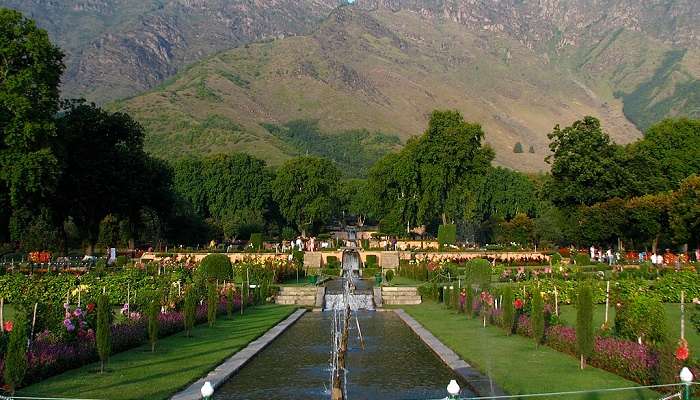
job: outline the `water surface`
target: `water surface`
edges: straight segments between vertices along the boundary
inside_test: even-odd
[[[350,333],[350,350],[348,354],[348,396],[349,400],[374,399],[400,400],[445,398],[447,385],[451,379],[457,379],[456,375],[392,312],[375,312],[359,311],[358,316],[365,343],[365,349],[361,350],[355,326]],[[329,370],[332,312],[308,313],[253,359],[216,392],[214,399],[329,399],[330,374]],[[463,389],[463,396],[472,394]]]

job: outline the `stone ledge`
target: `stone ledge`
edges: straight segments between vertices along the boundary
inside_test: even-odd
[[[491,396],[508,396],[505,392],[488,377],[482,374],[459,357],[455,352],[445,345],[436,337],[426,329],[417,321],[403,310],[397,309],[394,311],[433,352],[460,377],[475,393],[478,397]]]
[[[206,381],[209,381],[215,389],[219,387],[257,354],[278,337],[282,333],[299,319],[306,311],[305,309],[299,309],[284,320],[273,327],[260,337],[250,343],[243,349],[233,355],[202,378],[198,380],[187,388],[171,397],[171,400],[197,400],[202,399],[200,390]]]

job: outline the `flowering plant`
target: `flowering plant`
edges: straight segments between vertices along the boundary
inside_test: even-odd
[[[678,347],[675,352],[675,357],[680,361],[686,361],[689,357],[689,352],[688,343],[685,339],[681,339],[680,338]]]
[[[2,327],[3,331],[8,332],[12,332],[13,328],[13,321],[5,321]]]

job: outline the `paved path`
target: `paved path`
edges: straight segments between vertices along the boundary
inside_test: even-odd
[[[402,309],[396,309],[395,312],[420,338],[426,345],[430,348],[456,373],[463,379],[478,396],[502,396],[507,394],[489,378],[482,374],[459,357],[455,352],[445,345],[436,337]]]
[[[222,385],[226,381],[257,354],[278,337],[282,333],[299,319],[306,311],[306,309],[299,309],[284,320],[266,332],[264,335],[250,343],[247,347],[233,355],[206,376],[200,379],[184,390],[173,396],[170,400],[198,400],[202,398],[200,391],[206,381],[211,382],[215,389]]]

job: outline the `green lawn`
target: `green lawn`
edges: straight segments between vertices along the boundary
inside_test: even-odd
[[[389,283],[388,284],[384,278],[383,284],[393,286],[419,286],[422,284],[427,283],[423,281],[413,280],[413,279],[401,276],[397,276],[395,275],[391,282]]]
[[[531,339],[515,335],[507,337],[501,329],[491,326],[483,328],[478,319],[469,320],[464,316],[433,302],[427,302],[417,306],[405,306],[404,309],[445,344],[456,352],[466,361],[491,377],[510,394],[528,394],[548,392],[589,390],[594,389],[635,386],[635,384],[609,372],[589,367],[581,372],[577,359],[544,346],[536,347]],[[641,389],[636,391],[555,397],[563,399],[597,399],[601,400],[616,399],[624,400],[637,399],[657,399],[661,397],[658,393]]]
[[[664,305],[667,329],[670,338],[677,340],[680,338],[680,304],[665,303]],[[694,308],[694,304],[686,304],[686,311],[685,315],[686,327],[686,340],[688,341],[691,352],[700,350],[700,336],[690,321]],[[574,326],[576,322],[576,308],[572,305],[564,305],[560,307],[560,317],[566,325]],[[594,326],[599,327],[603,325],[605,305],[597,305],[594,314]],[[609,307],[609,322],[611,326],[614,324],[615,312],[615,306]]]
[[[20,391],[21,396],[69,397],[111,399],[166,399],[189,384],[203,376],[228,357],[240,350],[253,340],[260,336],[294,311],[295,307],[270,305],[246,309],[245,316],[236,315],[232,321],[220,317],[213,329],[204,324],[200,325],[193,331],[193,338],[186,338],[182,332],[158,341],[155,355],[149,351],[151,346],[147,345],[118,354],[111,358],[108,372],[104,374],[97,373],[98,364],[94,364],[70,371],[30,386]]]

